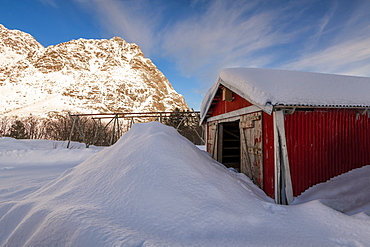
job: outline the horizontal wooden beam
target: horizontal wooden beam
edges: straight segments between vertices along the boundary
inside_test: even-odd
[[[212,117],[208,118],[207,121],[208,122],[223,120],[230,118],[237,117],[238,117],[241,115],[243,115],[255,112],[261,111],[262,110],[258,107],[254,105],[250,106],[236,110],[226,113],[222,114]]]
[[[119,117],[128,117],[137,116],[144,117],[142,116],[149,117],[161,116],[163,117],[177,115],[175,114],[181,115],[185,115],[200,114],[200,111],[188,111],[190,112],[184,111],[180,112],[129,112],[125,113],[123,112],[103,113],[80,114],[69,114],[72,116],[95,116],[99,118],[99,116],[109,117],[108,116],[114,117],[118,116]]]

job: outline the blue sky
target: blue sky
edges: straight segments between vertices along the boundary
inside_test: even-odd
[[[271,68],[365,76],[370,76],[370,0],[364,0],[241,0],[67,0],[0,0],[0,23],[10,29],[17,29],[31,34],[44,46],[54,45],[74,39],[82,38],[107,39],[118,36],[141,47],[146,57],[150,58],[165,75],[177,91],[183,95],[190,107],[198,110],[206,92],[216,79],[221,69],[232,67],[248,67]]]

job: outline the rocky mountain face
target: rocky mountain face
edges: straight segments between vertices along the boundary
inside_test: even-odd
[[[7,29],[0,24],[0,114],[24,116],[29,114],[43,116],[50,112],[62,112],[69,111],[77,113],[130,112],[161,111],[171,111],[177,108],[183,110],[189,109],[182,96],[177,93],[166,78],[149,59],[145,58],[139,46],[133,43],[128,43],[121,38],[115,37],[109,40],[94,40],[78,39],[45,48],[30,35],[20,31]]]

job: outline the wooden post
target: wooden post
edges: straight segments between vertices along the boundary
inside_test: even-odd
[[[77,116],[77,120],[76,122],[78,126],[78,131],[80,135],[80,136],[85,144],[86,148],[90,147],[89,146],[89,144],[88,144],[84,134],[83,125],[82,127],[81,118],[80,120],[79,116]]]
[[[293,192],[290,171],[288,155],[287,151],[285,130],[284,121],[284,111],[280,110],[280,111],[273,111],[274,127],[274,136],[275,162],[275,201],[280,204],[290,204],[293,200]]]
[[[223,158],[223,142],[224,138],[223,135],[224,131],[223,130],[224,128],[223,123],[218,123],[218,129],[216,144],[217,144],[216,149],[217,156],[216,160],[222,163],[223,161],[222,156]]]
[[[116,140],[117,142],[120,137],[121,136],[120,132],[120,128],[118,116],[117,114],[117,132],[118,136],[117,134],[117,140]]]
[[[70,118],[73,120],[72,127],[70,133],[68,142],[67,146],[67,150],[69,148],[71,141],[72,135],[74,130],[75,124],[76,119],[72,117],[70,113],[68,113]]]
[[[185,118],[186,117],[182,117],[182,118],[180,122],[176,128],[178,130],[182,123],[184,122]]]
[[[114,144],[113,143],[113,140],[115,132],[115,128],[116,122],[115,120],[117,115],[114,117],[113,118],[113,122],[114,120],[113,124],[112,133],[111,134],[110,145]]]
[[[98,136],[100,145],[102,145],[102,139],[101,135],[105,128],[102,128],[102,125],[101,118],[99,118],[99,135]]]
[[[193,130],[202,142],[204,145],[205,143],[205,141],[203,137],[202,138],[203,134],[203,133],[202,133],[202,137],[198,132],[194,127],[194,126],[191,125],[192,126],[190,126],[192,130],[193,128]],[[202,132],[203,132],[204,128],[204,126],[202,126]]]
[[[96,126],[96,130],[91,144],[94,145],[95,145],[98,140],[100,141],[101,144],[101,134],[103,130],[102,129],[101,119],[99,117],[98,119],[98,123],[96,122],[94,118],[93,119],[94,123]]]
[[[134,118],[132,116],[131,119],[129,127],[131,128],[134,123]]]
[[[72,120],[73,118],[73,123],[70,135],[70,139],[71,139],[72,134],[74,129],[74,126],[77,125],[77,130],[80,136],[85,144],[86,148],[90,147],[89,146],[89,145],[86,141],[86,139],[84,135],[80,120],[79,115],[74,115],[73,117],[70,113],[69,115]],[[67,148],[69,148],[70,141],[69,139],[68,145],[67,143]]]

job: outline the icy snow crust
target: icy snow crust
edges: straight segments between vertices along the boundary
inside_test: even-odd
[[[0,246],[366,246],[370,241],[370,217],[364,211],[360,217],[346,215],[323,204],[311,194],[302,203],[294,206],[281,206],[274,203],[244,175],[229,170],[214,160],[207,154],[179,135],[175,129],[156,122],[144,124],[135,124],[116,144],[97,153],[80,164],[67,170],[60,176],[29,195],[15,200],[0,201]],[[370,170],[361,171],[362,176],[369,177]],[[363,185],[369,187],[368,179]],[[0,162],[1,168],[6,165]],[[368,193],[363,195],[369,199]]]
[[[293,105],[316,106],[345,106],[366,107],[370,106],[370,99],[369,95],[370,87],[370,78],[366,77],[361,77],[338,75],[307,72],[256,68],[230,68],[221,71],[217,80],[206,95],[202,103],[201,110],[203,119],[215,95],[220,84],[230,89],[267,112],[271,111],[273,105]]]

